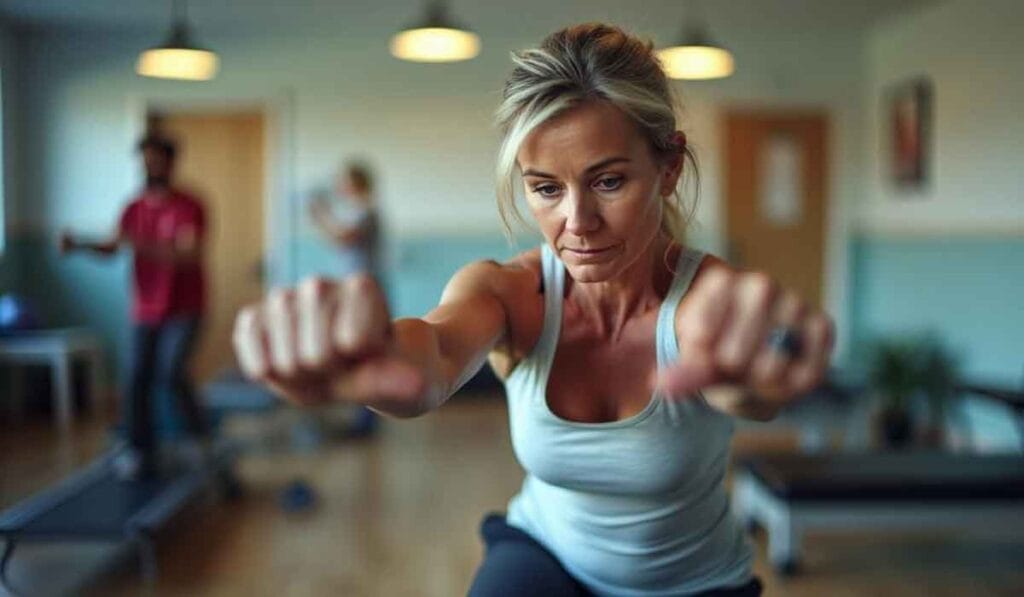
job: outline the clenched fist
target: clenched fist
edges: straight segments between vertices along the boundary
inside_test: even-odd
[[[295,288],[273,290],[261,303],[242,309],[237,318],[233,338],[235,350],[242,369],[249,377],[266,383],[289,400],[305,405],[316,404],[331,400],[342,400],[373,406],[385,406],[401,411],[403,406],[416,401],[425,390],[425,377],[416,363],[402,355],[397,345],[384,295],[375,280],[370,275],[356,275],[337,282],[311,277]]]
[[[814,388],[826,374],[833,348],[833,324],[826,314],[809,306],[794,292],[782,289],[768,276],[760,273],[736,272],[721,266],[714,266],[698,278],[682,304],[678,318],[677,336],[679,341],[680,362],[660,375],[659,383],[671,394],[682,395],[717,385],[741,386],[764,403],[780,405]]]

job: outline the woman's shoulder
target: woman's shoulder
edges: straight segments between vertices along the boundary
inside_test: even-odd
[[[539,247],[518,254],[504,261],[490,260],[486,259],[472,262],[462,267],[453,278],[461,286],[474,287],[478,289],[486,289],[500,298],[508,300],[514,299],[523,292],[536,292],[541,283],[541,260]]]
[[[522,252],[508,259],[500,264],[506,278],[513,283],[527,281],[534,281],[539,283],[542,276],[541,253],[541,249],[538,247]]]
[[[543,279],[540,248],[536,248],[520,253],[504,261],[479,262],[481,273],[489,279],[492,292],[502,304],[508,324],[508,334],[492,351],[489,358],[492,368],[500,378],[506,378],[519,362],[530,352],[540,336],[544,320]]]
[[[733,272],[735,268],[718,256],[708,253],[701,253],[701,260],[694,277],[694,282],[711,270],[719,267],[723,267]]]
[[[737,269],[724,260],[712,254],[702,252],[700,255],[700,262],[697,267],[686,293],[682,297],[677,308],[675,315],[676,325],[678,329],[682,319],[684,310],[682,307],[695,295],[689,291],[698,286],[703,277],[713,270],[720,268],[724,268],[731,273]]]

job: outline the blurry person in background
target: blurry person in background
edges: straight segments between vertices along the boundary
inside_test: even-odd
[[[333,192],[314,197],[310,204],[310,216],[314,224],[337,249],[338,266],[334,274],[343,277],[361,273],[366,273],[379,279],[381,233],[379,216],[375,204],[373,175],[367,165],[350,161],[340,167],[336,176]],[[352,425],[348,432],[352,436],[363,436],[371,434],[376,426],[376,416],[369,408],[359,406]]]
[[[349,162],[339,168],[332,193],[317,195],[310,203],[310,215],[313,222],[337,249],[339,261],[337,272],[342,276],[363,272],[379,274],[380,223],[375,201],[373,175],[367,166],[356,162]]]
[[[208,449],[208,428],[188,368],[206,304],[203,256],[206,216],[202,202],[172,185],[177,147],[171,139],[150,133],[139,142],[138,149],[142,156],[145,174],[144,187],[123,211],[115,232],[105,240],[89,241],[67,230],[60,237],[60,251],[65,254],[81,250],[108,257],[124,247],[133,253],[132,360],[130,382],[123,411],[130,447],[118,455],[115,464],[119,472],[127,478],[148,477],[158,472],[157,444],[153,418],[153,394],[157,382],[168,385],[184,417],[188,430],[205,454]]]

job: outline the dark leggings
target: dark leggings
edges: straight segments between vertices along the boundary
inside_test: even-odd
[[[484,561],[478,570],[469,591],[469,597],[506,597],[544,595],[553,595],[573,597],[585,597],[591,595],[584,586],[567,572],[554,556],[528,534],[507,524],[503,515],[491,514],[485,518],[481,526],[481,533],[486,545],[486,553]],[[761,595],[762,587],[760,581],[755,578],[743,586],[701,592],[700,597],[756,597]]]
[[[190,434],[199,437],[206,434],[206,424],[187,367],[199,328],[199,319],[195,317],[177,317],[159,324],[137,324],[134,329],[133,363],[126,417],[130,444],[148,459],[153,459],[156,441],[153,420],[153,391],[157,382],[166,383],[172,393],[183,416]]]

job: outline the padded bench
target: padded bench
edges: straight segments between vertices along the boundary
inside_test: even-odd
[[[128,481],[119,479],[113,467],[114,454],[107,454],[57,484],[14,505],[0,514],[0,537],[4,542],[4,549],[0,558],[0,586],[12,594],[17,594],[7,578],[7,568],[18,544],[28,542],[130,542],[138,548],[144,578],[150,583],[156,579],[157,569],[155,535],[163,529],[193,500],[208,490],[219,486],[230,492],[236,488],[231,468],[236,455],[233,447],[225,446],[217,451],[214,466],[185,468],[170,471],[152,479]]]
[[[733,490],[733,512],[749,527],[756,525],[766,528],[769,538],[769,560],[778,571],[786,575],[799,567],[802,533],[814,530],[940,528],[974,530],[988,528],[1024,533],[1024,457],[1013,455],[966,455],[932,452],[893,452],[766,456],[740,460],[737,470]]]

